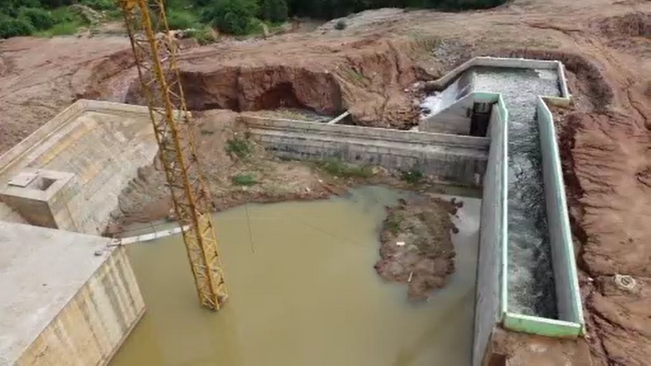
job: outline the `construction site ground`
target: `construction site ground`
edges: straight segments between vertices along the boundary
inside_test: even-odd
[[[651,93],[651,3],[643,0],[553,0],[547,1],[518,0],[492,10],[455,13],[385,9],[361,13],[348,18],[346,30],[335,30],[331,21],[312,31],[300,30],[270,37],[244,40],[227,39],[212,45],[196,47],[186,41],[180,57],[181,74],[190,108],[199,112],[197,131],[213,190],[219,193],[220,181],[230,180],[248,165],[236,159],[222,160],[215,150],[224,151],[219,122],[233,120],[237,112],[274,109],[282,107],[307,109],[329,116],[349,109],[356,124],[383,127],[407,128],[417,123],[417,101],[422,92],[418,82],[434,79],[472,56],[482,55],[558,59],[566,65],[573,102],[572,108],[557,110],[557,123],[587,323],[587,341],[594,365],[646,365],[651,358],[651,229]],[[79,97],[141,104],[128,38],[112,27],[110,34],[46,38],[13,38],[0,43],[0,153],[5,152]],[[217,206],[238,204],[254,193],[258,201],[322,197],[336,192],[338,185],[323,184],[323,176],[299,163],[268,160],[253,173],[260,182],[252,188],[232,187],[217,195]],[[121,203],[122,217],[162,216],[168,211],[161,174],[147,174],[150,167],[126,191]],[[534,365],[525,354],[537,353],[524,346],[508,347],[513,364]],[[628,275],[634,279],[634,286],[623,287],[615,281],[616,275]]]

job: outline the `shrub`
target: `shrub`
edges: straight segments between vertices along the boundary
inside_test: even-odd
[[[113,0],[81,0],[80,3],[94,9],[101,10],[106,10],[115,9],[117,6],[117,1]]]
[[[19,8],[19,18],[22,18],[28,21],[37,30],[41,30],[51,28],[54,24],[54,19],[52,15],[49,11],[43,9],[37,8]]]
[[[403,220],[403,219],[397,212],[389,217],[386,218],[384,222],[384,228],[390,232],[394,235],[398,235],[400,231],[400,226]]]
[[[340,20],[339,20],[335,23],[334,28],[337,30],[343,30],[347,27],[347,23],[342,19]]]
[[[256,180],[252,175],[248,174],[238,174],[240,175],[233,176],[231,179],[233,184],[243,186],[251,186],[257,184]]]
[[[286,22],[288,15],[288,8],[286,0],[262,0],[261,9],[261,17],[266,20],[272,22],[279,23]]]
[[[12,18],[6,15],[0,15],[0,38],[6,38],[18,36],[22,36],[31,35],[35,30],[31,23],[27,19],[23,18]]]
[[[254,18],[257,12],[257,4],[252,0],[217,0],[205,9],[202,15],[203,20],[215,25],[221,32],[238,35],[243,35],[248,33],[251,29]]]
[[[226,147],[226,151],[230,156],[234,155],[239,158],[245,158],[249,156],[252,151],[252,148],[250,144],[247,140],[238,138],[234,138],[227,141]]]
[[[414,168],[408,171],[404,171],[401,175],[401,179],[407,183],[415,185],[421,182],[424,178],[424,174],[419,170]]]
[[[53,18],[55,24],[76,22],[81,24],[85,22],[84,18],[76,11],[69,7],[63,7],[52,10],[51,14]]]
[[[179,30],[194,28],[200,28],[199,23],[199,19],[195,14],[190,11],[185,10],[167,9],[167,17],[168,25],[170,29],[181,29]]]
[[[72,0],[40,0],[40,4],[47,7],[52,8],[56,8],[73,4],[75,2]],[[21,0],[19,1],[23,1],[25,0]]]
[[[192,29],[187,31],[186,33],[188,36],[196,39],[200,45],[204,45],[216,42],[217,40],[213,31],[209,26],[205,26],[198,29]]]
[[[334,176],[338,177],[347,178],[368,178],[372,176],[373,172],[371,168],[367,166],[360,166],[350,165],[338,159],[326,159],[326,160],[318,162],[317,166],[327,173]]]

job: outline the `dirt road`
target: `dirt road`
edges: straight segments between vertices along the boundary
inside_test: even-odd
[[[199,110],[226,108],[238,111],[284,107],[302,107],[329,114],[350,110],[357,124],[406,128],[416,122],[411,89],[415,81],[433,79],[473,55],[507,55],[561,59],[567,66],[575,104],[570,110],[558,110],[565,179],[568,190],[593,362],[597,365],[646,365],[651,356],[651,230],[651,2],[640,0],[554,0],[546,1],[518,0],[493,10],[451,14],[387,9],[349,17],[345,31],[334,30],[331,22],[309,33],[277,35],[266,40],[230,41],[183,51],[181,58],[182,75],[191,108]],[[0,42],[0,153],[10,148],[79,97],[138,102],[138,92],[126,37],[101,35],[93,38],[75,37],[44,39],[18,38]],[[631,275],[636,284],[628,290],[615,282],[615,274]]]

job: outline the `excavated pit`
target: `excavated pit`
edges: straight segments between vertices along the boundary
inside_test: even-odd
[[[363,43],[342,41],[324,46],[318,51],[324,53],[306,63],[304,55],[290,54],[301,50],[282,50],[290,55],[275,55],[269,59],[252,56],[250,60],[232,59],[228,56],[216,62],[204,62],[206,54],[179,56],[179,74],[188,108],[193,111],[202,111],[216,109],[226,109],[238,112],[251,111],[269,111],[287,108],[301,110],[334,117],[348,110],[351,115],[349,123],[357,125],[401,129],[408,129],[417,123],[418,110],[412,103],[410,95],[404,91],[418,80],[432,78],[416,63],[417,50],[410,40],[400,39],[389,41],[374,40]],[[96,83],[81,96],[93,99],[104,99],[124,102],[129,104],[146,105],[136,73],[127,71],[133,69],[124,55],[115,55],[99,65],[103,70],[123,70],[114,77],[106,77],[106,71],[98,72]]]

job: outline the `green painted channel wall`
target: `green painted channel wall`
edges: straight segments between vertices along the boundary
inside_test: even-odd
[[[552,337],[576,337],[584,334],[585,327],[578,283],[575,257],[571,237],[558,143],[554,129],[553,117],[547,105],[568,106],[571,102],[563,64],[557,61],[551,61],[486,57],[479,57],[471,59],[433,83],[440,91],[473,66],[485,66],[515,68],[548,69],[556,70],[559,78],[560,97],[540,96],[537,106],[537,122],[539,126],[543,168],[543,180],[549,228],[559,319],[549,319],[510,312],[508,306],[508,129],[509,113],[500,93],[474,92],[470,94],[475,102],[494,102],[489,129],[491,141],[484,182],[484,192],[482,204],[474,330],[473,365],[481,365],[489,344],[493,329],[497,323],[510,330]]]
[[[491,102],[495,103],[491,113],[488,135],[491,141],[485,175],[483,179],[483,194],[480,225],[480,237],[477,272],[473,350],[473,365],[480,365],[489,344],[494,327],[501,321],[503,312],[502,289],[503,274],[502,267],[504,260],[501,255],[506,242],[506,220],[507,198],[506,194],[507,152],[507,127],[508,113],[499,94],[491,93],[471,93],[474,102]]]
[[[585,327],[578,283],[575,257],[573,249],[557,138],[555,133],[553,117],[546,103],[568,105],[568,98],[539,98],[537,106],[537,121],[539,125],[542,156],[544,187],[554,273],[558,302],[559,319],[543,318],[510,312],[508,306],[508,129],[509,113],[500,93],[474,92],[475,102],[494,102],[489,131],[491,142],[484,183],[477,285],[473,351],[473,365],[480,365],[488,348],[493,328],[497,324],[514,331],[553,337],[576,337],[582,335]]]
[[[544,99],[540,97],[537,106],[537,115],[543,164],[543,179],[553,267],[559,315],[559,319],[550,319],[511,312],[508,307],[508,262],[510,258],[508,248],[508,164],[504,164],[504,185],[501,194],[505,203],[503,210],[504,229],[501,240],[501,323],[506,329],[533,334],[554,337],[578,337],[584,332],[584,322],[577,277],[576,263],[572,244],[558,144],[554,128],[553,117]],[[506,116],[503,124],[508,126],[508,112],[500,96],[498,104],[501,116]],[[508,128],[505,132],[504,157],[508,161]],[[566,98],[553,98],[548,101],[566,105]]]

